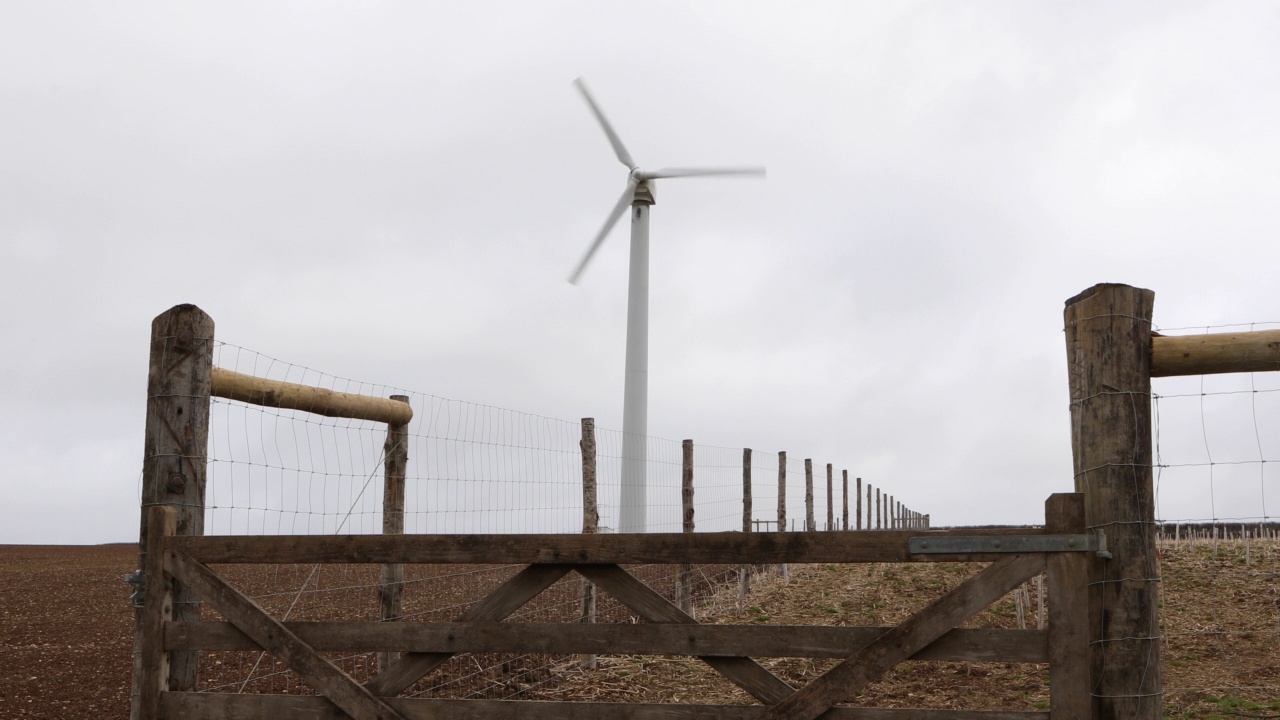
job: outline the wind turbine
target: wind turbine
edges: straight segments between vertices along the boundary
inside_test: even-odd
[[[646,500],[647,414],[649,208],[655,204],[654,180],[684,177],[744,175],[763,176],[764,167],[668,168],[651,171],[641,169],[633,159],[582,80],[578,78],[574,83],[604,131],[618,159],[628,170],[626,185],[620,198],[569,279],[570,283],[575,284],[601,245],[628,207],[632,206],[623,418],[623,442],[619,532],[646,532]]]

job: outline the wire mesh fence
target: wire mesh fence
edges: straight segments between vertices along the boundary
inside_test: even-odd
[[[406,396],[414,412],[405,437],[408,451],[403,514],[405,534],[580,533],[584,522],[582,424],[341,378],[225,343],[215,343],[214,366],[242,374],[373,397]],[[211,405],[204,533],[210,535],[373,534],[383,533],[386,424],[324,416],[213,398]],[[380,565],[232,565],[216,570],[281,621],[382,620]],[[744,449],[696,444],[692,451],[694,531],[743,531],[745,495],[753,500],[748,520],[753,530],[778,530],[779,453],[758,451],[744,468]],[[558,670],[578,662],[572,657],[467,653],[454,656],[404,694],[417,697],[513,699],[555,680]],[[405,566],[400,620],[410,622],[450,622],[513,576],[519,566]],[[785,461],[785,530],[835,530],[844,498],[840,469],[822,464],[789,455]],[[264,652],[231,650],[201,652],[199,690],[222,692],[309,693],[297,676]],[[646,439],[647,531],[683,532],[684,442],[652,437]],[[620,526],[623,442],[620,430],[595,429],[598,532],[611,532]],[[571,622],[583,619],[583,582],[575,576],[561,580],[507,619],[511,622]],[[721,591],[738,582],[745,594],[744,569],[730,566],[691,566],[685,576],[695,613],[725,611],[706,604],[729,602],[734,594]],[[627,570],[674,603],[681,585],[680,566],[652,565]],[[356,680],[367,681],[379,671],[375,652],[329,656]],[[594,616],[596,622],[638,622],[634,611],[605,594],[598,595]]]
[[[1280,372],[1157,378],[1153,382],[1153,436],[1161,576],[1161,628],[1166,712],[1181,713],[1197,707],[1240,716],[1275,716],[1280,706],[1280,572],[1280,519],[1275,516],[1280,494]],[[1240,326],[1177,329],[1176,334],[1280,329],[1280,322]]]

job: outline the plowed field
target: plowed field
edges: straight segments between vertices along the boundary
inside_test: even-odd
[[[130,588],[121,578],[136,566],[136,546],[115,545],[83,547],[0,546],[0,719],[127,718],[133,627]],[[1241,541],[1162,546],[1165,717],[1209,718],[1280,717],[1280,545],[1254,541],[1247,555]],[[955,584],[959,576],[954,565],[793,566],[790,582],[758,580],[745,616],[721,609],[702,619],[713,622],[767,622],[775,624],[880,624],[898,621],[920,604],[919,595],[926,589]],[[976,664],[908,663],[864,693],[857,704],[978,708],[1043,709],[1046,698],[1043,667],[996,663]],[[731,702],[734,691],[692,660],[601,656],[599,669],[587,673],[565,664],[562,677],[524,698],[656,701]],[[801,660],[767,661],[775,673],[796,684],[822,671],[822,664]],[[1013,603],[1008,598],[969,624],[1010,627],[1016,622]],[[1030,604],[1025,622],[1034,623],[1034,603]]]

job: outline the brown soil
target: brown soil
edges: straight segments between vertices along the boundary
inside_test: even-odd
[[[0,546],[0,718],[127,718],[133,614],[123,576],[137,565],[136,547],[121,545],[86,547]],[[1243,541],[1162,544],[1165,717],[1220,718],[1280,717],[1280,544],[1252,541],[1247,560]],[[734,587],[704,598],[699,618],[705,622],[854,625],[889,624],[899,621],[975,570],[973,566],[934,564],[792,567],[788,583],[760,574],[742,615],[738,615]],[[586,672],[563,660],[554,674],[544,671],[518,696],[524,699],[622,700],[654,702],[745,703],[748,697],[695,660],[662,657],[601,656],[599,669]],[[907,662],[852,701],[867,706],[1045,709],[1047,700],[1045,666],[996,663]],[[832,663],[797,659],[762,659],[762,663],[793,685],[809,681]],[[969,622],[969,626],[1014,627],[1018,621],[1011,596]],[[233,668],[219,668],[219,658],[209,657],[201,686],[213,686],[221,675],[243,677],[243,660]],[[324,583],[337,598],[345,587],[367,585],[358,568]],[[467,599],[459,597],[421,611],[425,621]],[[298,619],[317,619],[329,613],[308,606],[295,614]],[[367,672],[367,657],[344,663],[354,675]],[[307,569],[291,570],[282,585],[297,587]],[[562,607],[576,605],[574,585],[563,589]],[[342,603],[346,608],[367,607],[367,593]],[[246,588],[265,579],[248,575],[241,582]],[[498,583],[505,572],[495,572],[482,585]],[[1035,623],[1034,592],[1026,621]],[[529,619],[550,620],[551,611]],[[481,679],[488,684],[502,681],[496,676]],[[509,663],[508,670],[518,671],[521,663]]]

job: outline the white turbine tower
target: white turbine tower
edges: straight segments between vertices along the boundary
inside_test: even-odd
[[[653,181],[657,179],[704,176],[764,175],[763,167],[687,168],[667,168],[651,171],[641,169],[634,161],[580,77],[573,82],[586,101],[608,138],[618,159],[628,170],[626,186],[620,198],[582,259],[569,278],[569,282],[575,284],[590,261],[628,206],[632,206],[623,420],[623,442],[619,532],[644,532],[646,528],[646,507],[647,408],[649,208],[655,204]]]

